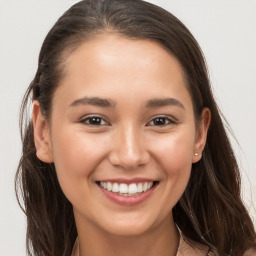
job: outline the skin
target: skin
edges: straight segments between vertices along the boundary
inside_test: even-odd
[[[178,61],[158,43],[147,40],[131,40],[116,34],[102,34],[89,41],[85,42],[68,57],[65,68],[67,73],[53,96],[53,109],[49,120],[45,120],[40,111],[39,102],[34,102],[33,114],[34,136],[38,158],[45,162],[54,162],[58,178],[63,192],[73,205],[80,246],[80,255],[141,255],[176,255],[179,240],[177,229],[172,218],[172,210],[186,188],[190,176],[192,163],[199,161],[203,150],[210,121],[210,110],[203,109],[201,122],[196,126],[192,102]],[[114,203],[103,195],[96,181],[118,178],[130,179],[136,177],[155,180],[159,183],[149,198],[136,206],[125,206]],[[94,97],[107,99],[111,106],[100,106],[79,100],[84,97]],[[162,106],[149,106],[149,101],[168,98],[176,99]],[[92,123],[88,116],[96,116],[101,118],[97,124]],[[155,121],[157,117],[161,118],[162,125]]]

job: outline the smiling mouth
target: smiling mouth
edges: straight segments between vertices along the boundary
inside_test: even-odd
[[[105,182],[101,181],[97,181],[96,184],[102,188],[110,192],[112,192],[118,195],[125,196],[134,196],[139,195],[146,192],[151,189],[159,183],[158,181],[150,181],[144,182],[132,183],[128,184],[126,183],[108,182],[110,181]]]

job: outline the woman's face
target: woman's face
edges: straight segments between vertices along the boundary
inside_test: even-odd
[[[190,176],[192,163],[198,161],[201,157],[193,154],[202,151],[205,141],[207,126],[204,120],[196,127],[191,98],[186,86],[181,67],[175,58],[156,42],[145,40],[133,40],[112,34],[103,34],[83,44],[71,54],[66,63],[66,73],[53,98],[53,108],[49,123],[41,117],[37,101],[34,106],[35,139],[38,157],[45,162],[54,162],[60,185],[64,193],[73,206],[77,223],[88,223],[92,226],[113,234],[125,235],[138,234],[170,223],[172,209],[184,192]]]

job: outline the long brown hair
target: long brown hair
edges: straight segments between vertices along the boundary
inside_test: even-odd
[[[36,75],[27,90],[23,100],[20,117],[23,150],[16,176],[16,191],[19,201],[27,217],[27,250],[30,255],[70,255],[77,233],[71,204],[64,195],[59,185],[55,170],[54,164],[48,164],[41,161],[36,157],[36,151],[33,138],[33,128],[30,118],[26,118],[26,112],[29,102],[35,99],[39,101],[42,112],[47,119],[51,115],[52,99],[63,75],[66,57],[82,43],[97,34],[110,31],[120,34],[128,38],[154,40],[167,49],[175,56],[182,66],[193,103],[196,118],[200,118],[202,110],[205,106],[210,109],[212,117],[211,125],[209,129],[207,142],[200,162],[192,165],[191,177],[183,195],[173,210],[174,220],[186,237],[208,246],[213,255],[242,255],[249,248],[256,246],[256,236],[252,221],[240,197],[240,176],[238,166],[210,87],[205,60],[198,44],[186,27],[175,17],[165,10],[152,4],[139,0],[85,0],[76,4],[63,14],[49,32],[45,39],[41,49]]]

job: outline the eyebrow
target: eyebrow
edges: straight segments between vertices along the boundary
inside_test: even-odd
[[[109,99],[96,97],[89,97],[85,96],[87,97],[80,98],[76,100],[70,104],[70,107],[74,107],[80,105],[92,105],[100,107],[113,107],[117,104],[114,101]],[[179,101],[177,99],[171,98],[166,98],[160,99],[162,98],[155,98],[157,99],[152,99],[147,102],[146,105],[147,108],[155,108],[159,107],[170,106],[170,105],[179,107],[183,109],[185,109],[184,105]]]
[[[114,107],[115,105],[115,103],[111,100],[103,98],[95,97],[84,97],[76,100],[70,104],[70,107],[72,107],[80,105],[92,105],[100,107]]]
[[[157,99],[152,99],[147,102],[146,107],[151,108],[159,107],[170,106],[170,105],[179,107],[183,109],[185,109],[184,105],[179,101],[177,99],[171,98],[167,98],[161,99],[155,98]]]

